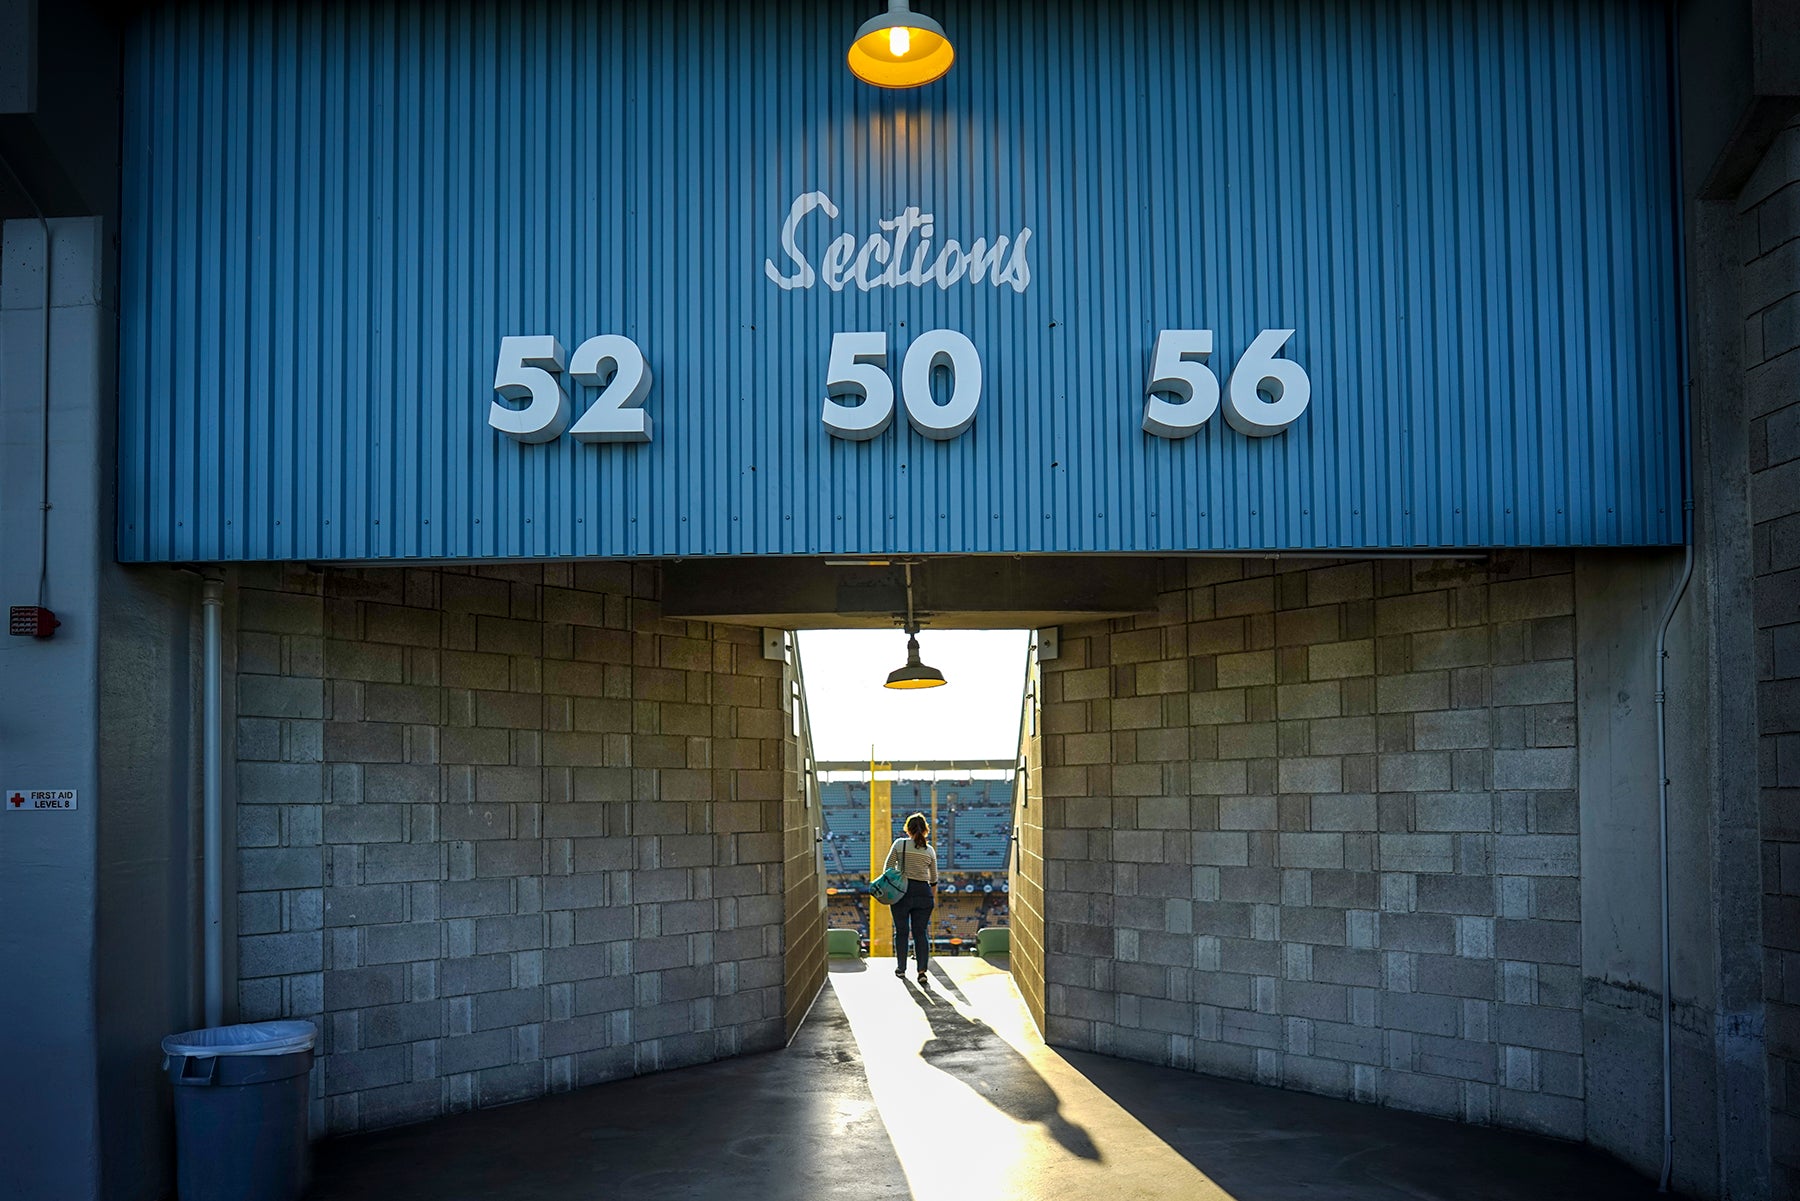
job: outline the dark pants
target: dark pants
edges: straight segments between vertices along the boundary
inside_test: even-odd
[[[918,971],[922,973],[926,970],[929,959],[929,921],[935,898],[930,885],[923,881],[909,881],[906,894],[891,906],[895,924],[895,947],[898,969],[904,973],[907,960],[907,933],[909,925],[915,949]]]

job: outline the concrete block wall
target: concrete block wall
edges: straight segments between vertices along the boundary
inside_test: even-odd
[[[1060,658],[1044,664],[1044,896],[1047,1038],[1061,1045],[1459,1118],[1579,1138],[1583,1130],[1582,1002],[1572,569],[1567,554],[1499,554],[1486,564],[1433,561],[1314,563],[1215,559],[1166,564],[1157,614],[1062,629]]]
[[[1043,671],[1034,650],[1028,669],[1019,760],[1020,779],[1016,782],[1013,822],[1015,837],[1009,886],[1010,963],[1014,980],[1027,1008],[1041,1032],[1045,1029],[1044,813],[1045,809],[1043,759],[1044,730]]]
[[[810,734],[797,641],[790,635],[784,635],[783,689],[790,709],[783,729],[784,813],[783,821],[785,958],[784,963],[784,1032],[791,1041],[824,984],[826,972],[824,871],[820,843],[824,825],[812,772]]]
[[[243,568],[235,586],[237,973],[240,1018],[310,1017],[322,1026],[315,1129],[336,1133],[373,1128],[782,1045],[784,1038],[784,805],[795,781],[783,664],[762,658],[759,631],[662,619],[654,565],[571,565],[315,572],[291,566]]]
[[[1763,866],[1763,924],[1772,1196],[1800,1198],[1800,125],[1782,132],[1738,199],[1743,268],[1742,282],[1753,560],[1752,598],[1757,644],[1758,780],[1761,794]]]

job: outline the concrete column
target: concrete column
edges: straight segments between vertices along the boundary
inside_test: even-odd
[[[1583,1018],[1588,1096],[1585,1134],[1588,1139],[1654,1176],[1662,1157],[1659,904],[1654,649],[1658,622],[1679,569],[1679,555],[1666,552],[1590,554],[1577,560],[1577,646],[1582,840]],[[1710,1035],[1718,1018],[1720,946],[1732,932],[1716,925],[1715,898],[1724,890],[1714,876],[1713,838],[1720,813],[1707,776],[1707,756],[1717,734],[1708,717],[1717,698],[1709,694],[1704,588],[1695,586],[1677,616],[1669,647],[1670,814],[1676,1177],[1684,1192],[1713,1196],[1721,1136],[1715,1112],[1722,1090]]]
[[[75,788],[79,807],[72,813],[0,813],[0,962],[0,1011],[9,1015],[4,1041],[9,1103],[30,1119],[7,1123],[0,1147],[11,1196],[50,1201],[164,1196],[170,1182],[172,1134],[157,1045],[160,1036],[199,1022],[195,1011],[192,808],[192,577],[161,567],[126,569],[113,561],[114,320],[104,224],[98,217],[52,220],[47,604],[63,623],[51,639],[0,638],[0,788]],[[0,604],[37,603],[43,469],[43,232],[36,221],[6,222],[0,266],[0,552]]]
[[[1687,706],[1690,744],[1671,758],[1672,810],[1685,805],[1704,812],[1709,894],[1701,897],[1710,918],[1710,941],[1675,953],[1677,1014],[1684,1001],[1683,967],[1711,974],[1694,996],[1708,1013],[1700,1032],[1712,1042],[1705,1062],[1714,1079],[1710,1130],[1682,1122],[1680,1106],[1697,1081],[1677,1057],[1676,1187],[1700,1196],[1762,1196],[1769,1188],[1769,1134],[1765,1064],[1759,827],[1755,610],[1751,592],[1754,556],[1750,499],[1750,436],[1744,371],[1743,305],[1748,282],[1739,268],[1741,231],[1732,205],[1699,201],[1688,208],[1688,240],[1697,595],[1676,619],[1690,630],[1694,655],[1686,665],[1674,650],[1671,666],[1689,675],[1671,678],[1672,722],[1683,722],[1682,707]]]
[[[1772,1154],[1768,1194],[1777,1198],[1800,1197],[1800,804],[1800,655],[1800,121],[1799,117],[1780,133],[1736,199],[1738,247],[1744,261],[1739,309],[1743,316],[1745,418],[1748,434],[1752,574],[1750,600],[1756,646],[1757,757],[1761,811],[1763,973],[1742,981],[1748,995],[1764,987],[1769,1112],[1767,1138]],[[1745,1078],[1754,1078],[1753,1064],[1745,1063]]]
[[[96,986],[98,797],[99,578],[110,522],[101,509],[110,475],[102,434],[110,399],[104,387],[113,319],[103,296],[103,227],[97,217],[51,221],[51,305],[49,313],[49,527],[46,602],[64,623],[52,639],[0,638],[0,787],[77,789],[79,807],[74,811],[0,813],[0,962],[0,1013],[7,1014],[5,1045],[8,1106],[23,1119],[4,1123],[0,1151],[14,1197],[71,1201],[100,1196]],[[38,603],[43,458],[44,286],[46,259],[43,231],[36,221],[6,221],[0,267],[0,506],[0,598],[7,606]]]

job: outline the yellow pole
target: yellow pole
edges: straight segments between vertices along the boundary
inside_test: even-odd
[[[870,880],[877,878],[884,869],[886,856],[892,842],[891,781],[877,778],[877,772],[891,769],[891,764],[876,764],[871,750],[870,770]],[[893,954],[891,915],[887,907],[874,897],[869,897],[870,957]]]
[[[929,816],[933,845],[941,848],[942,844],[938,834],[938,781],[934,778],[930,787],[930,812]]]
[[[938,782],[935,773],[930,786],[930,826],[932,845],[942,853],[943,843],[939,834],[938,817]],[[942,920],[947,914],[939,913],[934,915],[940,919],[940,929],[942,926]]]

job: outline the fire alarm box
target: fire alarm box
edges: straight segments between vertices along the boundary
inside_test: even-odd
[[[50,609],[38,606],[11,606],[9,631],[12,636],[24,636],[48,639],[61,624]]]

